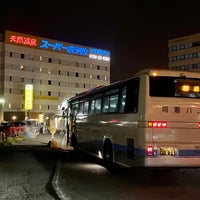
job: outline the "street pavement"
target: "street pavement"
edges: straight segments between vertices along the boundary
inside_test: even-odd
[[[15,143],[11,146],[8,148],[13,148],[16,150],[14,151],[20,150],[20,151],[24,149],[24,150],[31,149],[42,151],[54,151],[54,150],[58,151],[62,151],[69,152],[74,149],[68,145],[67,144],[67,137],[65,133],[61,132],[62,133],[57,133],[52,136],[51,134],[37,134],[29,136],[27,136],[25,140]],[[62,186],[60,186],[61,179],[60,175],[61,163],[59,159],[57,162],[57,164],[55,170],[53,174],[52,185],[54,190],[59,198],[60,200],[65,199],[65,198],[62,192],[63,190]]]

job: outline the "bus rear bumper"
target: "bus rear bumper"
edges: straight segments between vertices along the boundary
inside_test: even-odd
[[[168,156],[165,156],[161,157],[151,157],[145,158],[145,163],[144,163],[146,167],[200,167],[200,157],[178,157]]]

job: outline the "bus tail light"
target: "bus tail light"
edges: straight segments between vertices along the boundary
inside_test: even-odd
[[[198,128],[200,128],[200,121],[198,124]]]
[[[153,154],[153,150],[154,152],[153,146],[147,146],[146,148],[146,152],[148,156],[152,156]]]
[[[165,121],[148,121],[148,127],[151,128],[167,128],[167,122]]]

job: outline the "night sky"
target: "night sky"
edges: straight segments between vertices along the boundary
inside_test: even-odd
[[[183,0],[146,0],[128,1],[124,0],[119,2],[115,0],[100,1],[60,0],[52,1],[40,0],[26,0],[10,1],[5,2],[6,6],[1,6],[0,19],[0,31],[9,30],[48,38],[107,50],[111,51],[111,82],[117,81],[129,77],[138,70],[147,67],[157,67],[168,68],[168,40],[173,38],[180,37],[191,34],[200,33],[200,1],[196,0],[185,1]]]

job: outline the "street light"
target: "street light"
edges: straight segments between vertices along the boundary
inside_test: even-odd
[[[16,116],[12,116],[13,123],[15,121],[17,117]]]

